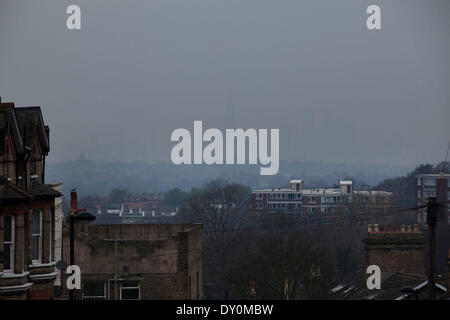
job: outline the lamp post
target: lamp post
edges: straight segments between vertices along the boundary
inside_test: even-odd
[[[71,212],[70,217],[69,215],[70,231],[70,265],[74,265],[75,264],[74,259],[74,244],[75,222],[88,223],[89,223],[95,220],[95,216],[89,213],[84,211],[85,212]],[[69,294],[69,300],[73,300],[74,296],[74,290],[72,289]]]

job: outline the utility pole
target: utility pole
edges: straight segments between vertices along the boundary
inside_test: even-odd
[[[428,268],[428,276],[429,298],[431,300],[436,300],[435,283],[435,271],[436,249],[436,230],[438,211],[439,206],[436,200],[436,197],[429,197],[427,205],[427,213],[428,235],[428,251],[429,255]]]
[[[118,263],[117,259],[118,253],[118,242],[119,241],[115,240],[114,257],[114,300],[117,300],[117,291],[118,273]]]

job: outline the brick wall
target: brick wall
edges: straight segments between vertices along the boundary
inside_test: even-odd
[[[382,274],[385,275],[392,272],[399,271],[410,273],[423,275],[425,271],[424,266],[424,259],[425,253],[424,248],[425,242],[423,234],[417,227],[413,228],[409,226],[400,227],[386,230],[382,226],[375,229],[369,229],[367,236],[363,239],[366,250],[366,265],[378,265],[381,269]]]

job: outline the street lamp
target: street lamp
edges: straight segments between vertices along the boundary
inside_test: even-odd
[[[85,211],[83,212],[72,212],[69,217],[70,229],[70,265],[74,265],[75,264],[74,259],[74,232],[75,222],[85,223],[89,223],[95,220],[95,216]],[[69,293],[70,294],[69,299],[73,301],[74,293],[73,288]]]

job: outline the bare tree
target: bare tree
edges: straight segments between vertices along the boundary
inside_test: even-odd
[[[228,298],[228,284],[223,275],[226,267],[229,262],[233,251],[238,245],[238,236],[239,232],[247,223],[251,214],[251,192],[250,188],[221,179],[217,179],[210,182],[202,189],[193,191],[186,201],[181,213],[183,217],[193,222],[199,222],[203,224],[204,235],[203,249],[204,247],[204,275],[212,280],[216,286],[216,292],[219,291],[223,298]]]
[[[234,264],[229,269],[227,275],[231,280],[233,293],[236,297],[243,298],[273,299],[286,300],[319,298],[323,298],[328,291],[331,281],[331,275],[325,256],[325,251],[307,239],[304,235],[293,228],[280,224],[271,228],[267,228],[262,231],[256,231],[252,235],[248,234],[247,249],[245,255],[241,254],[239,259],[233,259]],[[249,284],[254,284],[254,291],[252,296],[248,291]]]

